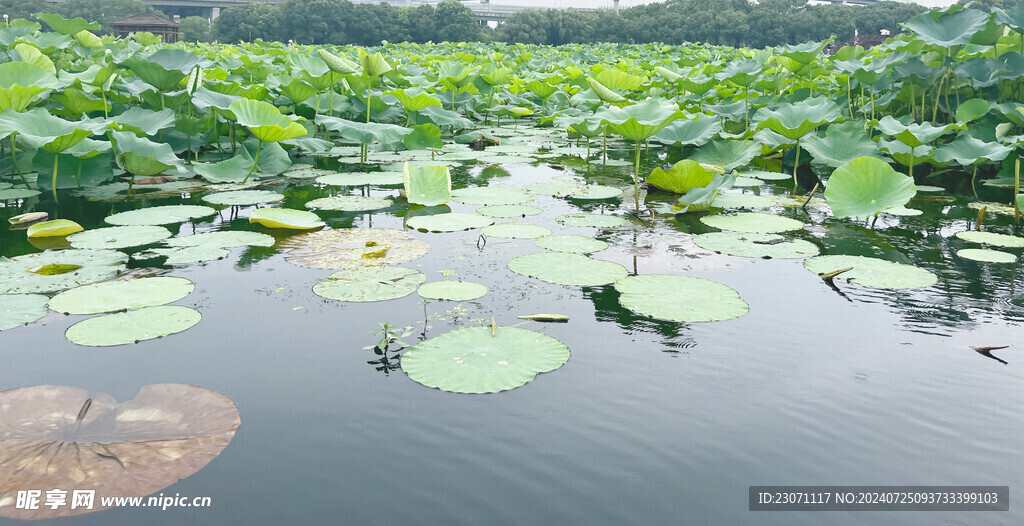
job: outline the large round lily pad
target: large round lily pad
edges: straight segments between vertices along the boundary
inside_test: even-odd
[[[796,239],[791,239],[775,234],[764,234],[733,232],[712,232],[695,236],[694,243],[699,247],[716,252],[736,256],[762,258],[805,258],[817,255],[820,251],[816,245],[808,241]]]
[[[212,204],[226,206],[249,206],[259,204],[277,202],[284,199],[284,195],[276,192],[265,190],[238,190],[236,191],[220,192],[203,196],[202,200]]]
[[[537,239],[548,235],[551,233],[550,229],[542,226],[529,224],[504,223],[484,227],[482,230],[483,235],[500,238]]]
[[[389,300],[406,296],[415,291],[427,279],[424,274],[414,269],[398,266],[383,265],[348,268],[336,272],[313,287],[313,293],[325,298],[350,302],[369,302]]]
[[[105,509],[99,496],[144,496],[155,493],[201,470],[227,447],[240,424],[239,413],[231,400],[213,391],[190,385],[162,384],[143,387],[133,400],[119,404],[108,395],[70,387],[46,385],[0,392],[0,473],[4,474],[0,487],[0,516],[17,519],[43,519],[83,514]],[[57,488],[68,491],[67,504],[53,509],[44,505],[35,510],[16,508],[17,492],[32,488],[44,490]],[[71,509],[72,491],[78,489],[96,490],[94,507],[79,506]]]
[[[467,301],[479,298],[486,294],[487,287],[478,283],[464,281],[451,280],[426,283],[419,287],[418,294],[424,298],[444,300],[463,301]]]
[[[125,253],[109,250],[62,249],[24,255],[9,259],[0,257],[0,294],[14,294],[55,292],[86,284],[98,282],[115,276],[123,270],[128,257]]]
[[[332,211],[355,212],[372,211],[387,208],[393,204],[392,200],[382,198],[358,196],[335,196],[323,198],[315,199],[305,203],[305,207],[312,210],[327,210]]]
[[[494,223],[493,219],[473,213],[445,213],[426,216],[418,216],[408,219],[407,223],[408,227],[427,232],[452,232],[485,227]]]
[[[496,218],[504,218],[523,217],[540,214],[543,210],[537,207],[526,205],[494,205],[490,206],[485,206],[477,209],[476,213],[489,217]]]
[[[736,176],[743,177],[756,178],[762,180],[786,180],[791,179],[791,175],[783,172],[772,172],[761,170],[748,170],[750,171],[738,172]]]
[[[628,275],[628,270],[616,263],[593,259],[584,255],[560,252],[542,252],[519,256],[511,260],[508,264],[509,269],[519,274],[540,279],[552,283],[574,286],[597,286],[609,284]]]
[[[538,247],[557,252],[565,252],[583,254],[587,254],[600,251],[608,248],[608,243],[603,241],[584,236],[572,235],[548,235],[538,239],[534,242]]]
[[[125,226],[156,226],[180,223],[215,214],[215,210],[209,207],[192,205],[169,205],[145,208],[114,214],[105,218],[105,222],[112,225]]]
[[[472,187],[454,190],[452,193],[452,200],[460,203],[474,205],[515,205],[533,201],[534,197],[524,190],[513,188],[491,187]]]
[[[979,243],[1008,248],[1019,248],[1024,247],[1024,238],[1010,235],[981,231],[964,231],[956,233],[956,237],[971,242]]]
[[[855,285],[887,289],[902,289],[921,288],[930,286],[937,282],[937,277],[929,271],[913,266],[870,257],[842,255],[816,256],[804,261],[804,267],[819,275],[850,267],[853,269],[835,276],[835,280],[844,280]]]
[[[338,173],[317,177],[316,182],[322,184],[330,186],[361,186],[365,185],[384,186],[389,186],[402,185],[404,181],[404,172],[381,172],[352,172]]]
[[[1017,261],[1016,255],[1006,252],[989,249],[962,249],[957,252],[957,256],[967,259],[982,262],[1010,264]]]
[[[270,235],[257,232],[243,231],[215,231],[174,238],[167,240],[166,245],[173,247],[210,247],[223,249],[249,246],[272,247],[276,240]]]
[[[48,311],[47,304],[49,298],[39,294],[15,294],[11,295],[0,295],[0,331],[22,326],[35,321],[46,315]]]
[[[52,310],[67,314],[94,314],[166,304],[179,300],[194,291],[194,284],[187,279],[175,277],[150,277],[100,283],[79,287],[60,293],[50,300],[49,305]]]
[[[527,190],[535,194],[585,200],[597,200],[615,198],[620,197],[622,193],[620,189],[609,186],[594,184],[589,184],[566,181],[554,181],[552,182],[537,183],[527,187]]]
[[[751,194],[729,193],[724,193],[717,196],[713,201],[711,206],[717,208],[768,208],[774,205],[775,201],[769,197]]]
[[[672,275],[642,275],[627,277],[616,282],[615,287],[620,293],[620,304],[635,313],[659,319],[680,322],[702,322],[728,320],[748,313],[749,307],[734,289],[717,282],[700,278]]]
[[[20,199],[24,199],[40,195],[41,191],[22,188],[9,188],[0,190],[0,202]]]
[[[161,241],[173,235],[169,230],[160,226],[114,226],[79,232],[67,237],[72,247],[80,249],[118,249],[150,245]]]
[[[738,213],[736,214],[723,214],[700,217],[701,222],[708,226],[725,230],[749,233],[776,233],[802,229],[803,223],[793,219],[769,214],[749,213]]]
[[[286,260],[295,265],[311,268],[334,270],[362,266],[390,265],[407,262],[422,256],[430,251],[430,245],[417,239],[408,233],[392,229],[372,228],[354,228],[348,229],[328,230],[295,236],[282,241],[280,246],[285,252]]]
[[[73,343],[86,346],[112,346],[136,343],[181,332],[190,328],[200,321],[201,315],[198,311],[184,306],[164,306],[147,307],[120,313],[103,315],[87,319],[77,323],[68,328],[64,336]]]
[[[303,230],[312,230],[320,228],[326,225],[315,213],[307,211],[284,208],[262,208],[253,211],[249,219],[249,223],[258,223],[267,228],[280,229]]]
[[[414,380],[426,386],[457,393],[494,393],[519,387],[533,380],[537,374],[556,370],[568,360],[570,353],[568,347],[557,339],[538,332],[516,327],[502,327],[492,331],[492,327],[468,327],[449,332],[417,344],[403,354],[401,360],[402,369]]]
[[[565,226],[611,228],[621,226],[627,224],[627,220],[618,216],[599,214],[589,214],[582,213],[578,214],[567,214],[556,217],[556,221]]]

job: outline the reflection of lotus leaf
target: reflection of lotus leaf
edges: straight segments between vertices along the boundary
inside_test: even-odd
[[[105,218],[104,221],[111,225],[128,226],[156,226],[180,223],[212,215],[217,211],[206,206],[184,205],[166,205],[146,208],[114,214]]]
[[[981,262],[1002,263],[1015,263],[1017,259],[1016,255],[1010,253],[989,249],[962,249],[957,252],[957,256],[967,259]]]
[[[774,234],[763,234],[732,232],[711,232],[696,236],[693,240],[696,245],[707,250],[736,256],[762,258],[804,258],[814,256],[819,253],[818,247],[809,241],[794,239],[788,239],[782,236]]]
[[[35,321],[45,316],[48,311],[47,304],[48,300],[46,296],[38,294],[17,294],[15,295],[0,295],[0,331],[22,326]]]
[[[748,312],[749,306],[735,290],[723,284],[700,278],[671,275],[655,275],[629,276],[616,282],[615,287],[620,293],[620,304],[635,313],[659,319],[680,322],[701,322],[726,320],[742,316]]]
[[[523,190],[515,188],[489,187],[473,187],[469,188],[458,189],[452,192],[452,200],[460,203],[474,205],[517,205],[535,200],[529,193]]]
[[[421,297],[432,299],[460,301],[467,301],[479,298],[486,294],[487,290],[486,286],[478,283],[471,282],[450,280],[426,283],[419,288],[417,292]]]
[[[358,267],[340,270],[314,286],[313,292],[322,297],[341,301],[356,302],[369,302],[389,300],[407,296],[416,290],[426,280],[426,276],[420,272],[406,267],[382,265],[369,267]]]
[[[835,280],[843,279],[852,284],[861,286],[888,289],[903,289],[928,287],[936,283],[937,277],[926,270],[910,265],[893,262],[870,257],[841,255],[816,256],[804,261],[805,268],[819,275],[850,267],[853,269],[836,276]]]
[[[426,386],[457,393],[493,393],[519,387],[533,380],[537,374],[552,371],[563,365],[570,356],[568,347],[556,339],[538,332],[516,327],[501,327],[492,332],[492,327],[468,327],[449,332],[417,344],[404,353],[401,359],[402,369],[414,380]]]
[[[750,233],[776,233],[801,229],[804,225],[799,221],[789,218],[767,214],[747,213],[740,213],[736,214],[725,214],[700,217],[701,222],[708,226],[725,230]]]
[[[314,210],[328,210],[333,211],[356,212],[377,210],[386,208],[392,205],[392,201],[387,199],[371,197],[357,196],[334,196],[316,199],[304,203],[306,208]]]
[[[134,343],[166,336],[187,330],[200,321],[201,315],[198,311],[184,306],[152,306],[120,313],[104,315],[86,319],[73,325],[67,329],[65,336],[73,343],[88,346],[113,346]]]
[[[618,216],[595,214],[569,214],[556,217],[556,221],[565,226],[611,228],[621,226],[627,224],[626,219]]]
[[[199,471],[220,454],[232,439],[240,423],[237,409],[231,400],[213,391],[189,385],[162,384],[143,387],[133,400],[118,404],[108,395],[64,386],[38,386],[0,392],[0,470],[4,475],[0,487],[0,516],[22,519],[40,519],[82,514],[102,510],[99,496],[145,496],[159,491]],[[68,504],[53,510],[43,505],[37,510],[15,509],[17,490],[33,489],[88,489],[96,491],[95,505],[91,510],[81,506],[71,510],[72,494],[67,495]]]
[[[542,252],[519,256],[511,260],[508,265],[509,269],[519,274],[540,279],[552,283],[574,286],[597,286],[609,284],[628,275],[628,271],[619,264],[607,261],[593,259],[583,255],[558,252]]]
[[[543,210],[534,206],[524,205],[494,205],[490,206],[485,206],[477,209],[476,213],[489,217],[496,218],[502,218],[523,217],[540,214]]]
[[[285,252],[286,259],[291,263],[303,267],[335,270],[363,266],[389,265],[407,262],[422,256],[430,250],[430,245],[405,232],[390,229],[370,228],[354,228],[348,229],[328,230],[296,236],[282,241],[280,246]],[[386,248],[386,252],[381,256],[379,252]]]
[[[551,232],[548,228],[537,225],[528,224],[502,223],[485,227],[481,230],[483,234],[491,237],[502,238],[535,239],[549,235]]]
[[[368,185],[391,186],[393,185],[398,186],[403,184],[404,176],[403,172],[348,172],[344,173],[335,173],[318,177],[316,183],[332,186],[359,186]]]
[[[481,228],[493,224],[493,220],[475,213],[471,214],[465,213],[446,213],[426,216],[418,216],[408,219],[407,225],[411,228],[427,232],[452,232],[477,228]]]
[[[276,192],[265,190],[237,190],[232,191],[216,193],[203,196],[202,200],[212,204],[227,206],[249,206],[258,204],[276,202],[284,199],[284,195]]]
[[[166,257],[164,265],[173,265],[195,263],[219,260],[229,255],[229,250],[213,246],[200,245],[196,246],[175,248],[157,248],[142,252],[133,254],[132,258],[138,260],[142,260],[162,257]]]
[[[982,243],[1000,247],[1013,248],[1019,248],[1024,247],[1024,238],[1015,236],[990,232],[970,231],[957,232],[956,237],[969,242]]]
[[[96,229],[73,234],[67,238],[72,247],[80,249],[116,249],[150,245],[171,237],[172,233],[164,227],[158,226],[116,226]]]
[[[119,281],[115,281],[83,286],[60,293],[50,300],[49,306],[52,310],[67,314],[95,314],[151,306],[162,305],[176,301],[190,294],[194,288],[194,284],[187,279],[175,277],[150,277]]]
[[[538,239],[534,242],[538,247],[557,252],[566,252],[583,254],[587,254],[603,250],[608,247],[608,243],[603,241],[584,236],[572,235],[548,235]]]
[[[315,213],[303,210],[297,210],[285,208],[261,208],[251,212],[249,222],[252,223],[258,223],[268,228],[302,230],[309,230],[322,228],[326,224]]]
[[[115,276],[122,270],[129,257],[125,253],[109,250],[90,250],[67,249],[63,250],[52,250],[20,256],[10,259],[0,257],[0,294],[40,293],[55,292],[86,284],[93,283]],[[48,275],[31,272],[31,270],[51,265],[69,265],[73,267],[73,271]]]

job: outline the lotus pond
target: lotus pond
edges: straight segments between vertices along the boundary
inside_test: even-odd
[[[749,485],[1021,485],[1022,376],[1018,367],[1024,309],[1018,156],[1024,130],[1018,63],[1022,7],[1013,12],[952,8],[909,21],[903,34],[872,50],[845,48],[828,57],[821,42],[770,50],[644,46],[387,45],[380,49],[162,45],[142,35],[118,41],[94,35],[87,22],[39,16],[54,32],[26,20],[0,30],[6,48],[0,84],[0,128],[5,144],[0,172],[0,213],[11,225],[0,238],[0,518],[75,525],[352,523],[357,524],[819,524],[820,514],[747,512]],[[95,489],[98,496],[210,496],[212,507],[19,510],[18,491]],[[1024,517],[1013,503],[1008,511],[886,514],[886,524],[1020,524]],[[829,513],[829,524],[864,524],[868,514]]]

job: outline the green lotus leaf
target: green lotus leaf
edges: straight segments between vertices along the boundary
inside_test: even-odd
[[[533,201],[534,197],[527,192],[517,188],[493,187],[471,187],[456,190],[452,192],[452,200],[460,203],[474,205],[515,205]]]
[[[742,87],[748,86],[754,83],[761,74],[764,68],[764,64],[755,59],[731,60],[727,66],[715,76],[720,79],[728,80]]]
[[[351,229],[325,230],[291,237],[281,242],[280,248],[284,251],[286,260],[295,265],[311,268],[334,270],[362,266],[390,265],[407,262],[420,257],[430,251],[430,245],[405,232],[390,229],[372,228],[353,228]]]
[[[260,204],[277,202],[284,199],[284,195],[276,192],[265,190],[235,190],[237,191],[220,192],[206,195],[202,197],[202,200],[212,204],[226,206],[250,206]]]
[[[746,165],[756,156],[761,153],[761,146],[754,141],[744,140],[713,140],[696,149],[688,159],[704,164],[718,166],[727,172]]]
[[[331,197],[321,198],[312,200],[305,203],[305,207],[312,210],[325,210],[349,212],[358,212],[378,210],[389,207],[394,203],[390,200],[381,198],[358,196],[333,196]]]
[[[38,96],[46,91],[58,88],[59,84],[56,77],[41,67],[24,62],[7,62],[0,65],[0,112],[7,110],[13,110],[17,112],[23,112],[32,104],[39,101]]]
[[[383,56],[380,52],[372,54],[368,54],[363,50],[359,49],[360,62],[364,74],[376,77],[380,76],[392,70],[392,67]]]
[[[916,195],[916,188],[912,179],[895,171],[887,162],[871,157],[863,157],[849,162],[834,170],[828,181],[825,192],[825,199],[836,217],[868,217],[895,207],[902,207]]]
[[[52,153],[61,153],[93,134],[98,133],[106,127],[102,124],[91,120],[81,121],[69,121],[50,115],[45,109],[37,108],[26,112],[5,111],[0,114],[0,137],[5,137],[13,133],[17,133],[18,138],[34,148],[39,148]]]
[[[737,177],[747,177],[770,181],[781,180],[790,180],[792,175],[780,172],[770,172],[762,170],[748,170],[746,171],[737,173]]]
[[[993,103],[984,99],[977,98],[970,99],[957,106],[955,114],[957,121],[962,122],[970,122],[979,119],[989,112],[993,107]]]
[[[81,31],[100,31],[101,28],[99,22],[89,22],[83,18],[79,17],[71,19],[66,19],[58,14],[46,13],[34,13],[34,17],[45,23],[58,33],[66,35],[74,35]]]
[[[217,211],[209,207],[192,205],[164,205],[123,212],[108,216],[103,220],[108,224],[121,226],[146,225],[165,225],[181,223],[212,215]]]
[[[783,56],[791,59],[800,64],[808,64],[814,61],[831,41],[830,39],[818,42],[811,41],[795,45],[785,44],[775,49],[776,56]]]
[[[689,159],[685,159],[676,163],[668,171],[656,167],[647,178],[647,183],[664,190],[678,194],[684,194],[692,188],[699,187],[704,187],[711,183],[714,178],[714,172],[697,162]]]
[[[456,112],[437,106],[429,106],[417,112],[421,121],[424,119],[444,129],[462,130],[475,127],[473,122]],[[397,127],[401,129],[406,128]]]
[[[736,256],[758,258],[774,258],[797,259],[815,256],[819,253],[818,246],[808,241],[797,239],[790,239],[774,234],[763,234],[732,232],[711,232],[694,236],[694,243],[699,247],[716,252]]]
[[[353,62],[339,56],[335,55],[324,49],[318,49],[317,53],[332,72],[342,75],[348,75],[357,73],[359,66]]]
[[[204,246],[172,248],[157,248],[133,254],[132,258],[138,260],[144,260],[158,258],[165,258],[164,265],[172,265],[187,264],[205,262],[218,260],[226,257],[231,253],[226,249],[220,248],[213,246]]]
[[[57,237],[62,237],[85,230],[82,226],[73,221],[65,219],[55,219],[57,220],[46,221],[33,224],[27,229],[27,238]]]
[[[307,135],[306,128],[288,116],[282,115],[276,106],[267,102],[248,99],[240,99],[231,103],[230,110],[236,117],[238,123],[244,126],[262,142],[275,142]]]
[[[812,163],[836,168],[853,160],[863,157],[880,157],[877,143],[868,138],[864,131],[863,124],[855,121],[830,126],[824,136],[813,136],[805,137],[801,142],[801,147],[812,155]]]
[[[727,320],[744,315],[749,311],[749,307],[736,291],[725,285],[706,279],[682,276],[653,274],[647,275],[626,277],[616,282],[615,287],[620,294],[619,301],[622,306],[638,314],[668,321],[685,322],[702,322]]]
[[[65,291],[53,297],[48,304],[51,310],[66,314],[96,314],[168,304],[185,297],[194,290],[194,284],[187,279],[174,277],[150,277],[118,281],[113,281],[79,287]]]
[[[556,221],[564,226],[579,227],[587,227],[610,228],[619,227],[627,224],[627,220],[618,216],[599,214],[568,214],[556,217]]]
[[[679,119],[672,122],[652,137],[654,141],[666,144],[675,144],[700,146],[706,143],[722,131],[721,120],[705,114],[697,114],[695,120]]]
[[[653,136],[674,120],[684,116],[675,104],[654,97],[645,101],[622,108],[614,107],[610,108],[604,113],[602,122],[608,126],[609,131],[631,141],[638,142],[646,140]]]
[[[404,188],[407,199],[410,203],[428,206],[434,206],[446,203],[452,198],[451,177],[448,167],[444,166],[414,166],[407,162],[404,165]]]
[[[563,252],[581,254],[588,254],[604,250],[608,247],[608,243],[600,240],[585,236],[562,234],[564,235],[547,235],[536,239],[534,242],[538,247],[555,252]]]
[[[476,214],[460,213],[445,213],[433,215],[418,216],[408,219],[407,223],[408,227],[427,232],[452,232],[486,227],[494,223],[493,219]]]
[[[441,107],[441,101],[421,88],[413,87],[408,88],[398,88],[385,94],[395,96],[406,111],[413,112],[418,112],[430,106],[434,106]]]
[[[822,97],[810,99],[795,103],[783,103],[773,110],[766,107],[758,110],[753,117],[752,121],[758,123],[758,129],[769,129],[791,140],[798,140],[819,126],[834,121],[840,117],[839,107],[833,102]]]
[[[587,82],[588,84],[594,92],[602,101],[610,103],[617,103],[627,101],[624,97],[613,90],[605,86],[595,79],[588,77]]]
[[[715,197],[712,206],[716,208],[730,209],[737,208],[769,208],[776,204],[772,198],[766,196],[760,195],[737,193],[721,193]]]
[[[73,35],[76,40],[83,46],[90,49],[98,49],[102,47],[103,43],[102,39],[93,33],[87,30],[82,30]]]
[[[716,173],[711,182],[704,186],[695,187],[690,189],[684,194],[677,199],[677,203],[686,207],[685,212],[703,212],[708,210],[715,202],[722,190],[732,188],[735,182],[736,177],[732,174],[726,174]]]
[[[263,233],[244,231],[217,231],[203,233],[182,237],[176,237],[167,240],[166,244],[171,247],[178,248],[203,247],[224,249],[248,246],[271,247],[276,243],[272,236]]]
[[[581,182],[567,181],[552,181],[554,182],[539,183],[531,185],[526,188],[529,192],[556,197],[566,197],[575,199],[592,200],[597,200],[615,198],[621,196],[622,191],[617,188],[603,185],[593,184],[586,184]]]
[[[80,232],[71,235],[67,238],[73,248],[97,250],[106,249],[117,249],[144,246],[159,242],[171,236],[171,232],[162,226],[114,226]]]
[[[412,132],[411,129],[391,124],[358,122],[329,116],[317,115],[316,122],[328,129],[339,133],[342,138],[361,144],[371,144],[378,141],[387,149],[402,143],[405,136]]]
[[[449,332],[416,344],[404,353],[401,359],[402,369],[413,380],[426,386],[450,392],[479,394],[499,392],[519,387],[535,379],[537,374],[553,371],[563,365],[569,358],[569,349],[562,342],[541,333],[516,327],[468,327]]]
[[[141,137],[147,135],[156,135],[159,131],[173,127],[175,123],[175,115],[173,110],[167,109],[156,111],[139,107],[132,107],[121,114],[111,117],[111,127],[118,131],[130,131]]]
[[[869,257],[840,255],[829,255],[810,258],[804,261],[804,267],[812,272],[820,275],[851,267],[852,269],[836,276],[835,280],[844,280],[852,284],[860,286],[888,289],[899,289],[922,288],[930,286],[937,282],[937,277],[932,273],[914,266]]]
[[[530,239],[534,239],[549,235],[551,233],[550,229],[538,225],[509,223],[502,223],[484,227],[481,232],[487,236],[499,238]]]
[[[37,321],[46,315],[48,311],[47,304],[49,297],[38,294],[6,294],[0,296],[0,331],[6,330],[22,326]]]
[[[913,148],[897,140],[891,141],[887,141],[883,139],[878,142],[880,149],[897,162],[905,166],[916,166],[922,164],[932,158],[935,152],[935,148],[928,145],[917,146]]]
[[[907,146],[917,147],[931,143],[950,130],[962,128],[957,124],[950,124],[943,126],[935,126],[927,122],[905,124],[888,115],[878,121],[878,129],[883,133],[891,136]]]
[[[153,306],[116,314],[111,314],[90,318],[77,323],[68,328],[64,336],[73,343],[85,346],[113,346],[129,344],[167,336],[189,329],[200,321],[202,315],[197,311],[185,306]]]
[[[963,132],[952,142],[940,145],[936,148],[934,156],[935,160],[941,163],[955,162],[963,166],[970,166],[981,160],[986,160],[992,162],[1002,161],[1014,148],[995,142],[985,142]]]
[[[994,263],[1011,264],[1017,262],[1017,256],[1011,253],[989,249],[962,249],[957,252],[957,256],[974,261]]]
[[[537,215],[543,212],[541,208],[525,205],[489,205],[477,209],[475,213],[494,218],[504,218],[523,217]]]
[[[56,68],[52,60],[36,47],[32,45],[24,43],[17,43],[14,47],[15,52],[19,55],[21,62],[31,64],[39,67],[55,77],[57,73]]]
[[[242,182],[252,165],[253,160],[246,149],[240,148],[235,156],[225,160],[213,163],[194,163],[193,168],[194,172],[206,180],[213,183],[238,183]]]
[[[249,223],[257,223],[268,228],[281,229],[306,230],[318,229],[324,227],[325,223],[313,212],[283,208],[258,208],[250,214]]]
[[[609,284],[628,275],[628,271],[619,264],[607,261],[593,259],[579,254],[556,252],[542,252],[519,256],[509,261],[508,268],[512,271],[525,276],[532,277],[553,283],[572,286],[597,286]]]
[[[420,296],[429,299],[459,301],[469,301],[477,299],[485,295],[487,291],[487,287],[481,284],[472,282],[450,280],[426,283],[420,286],[417,292]]]
[[[708,226],[725,230],[748,233],[777,233],[802,229],[804,225],[799,221],[789,218],[769,214],[749,213],[737,213],[733,214],[721,214],[701,217],[700,221]]]
[[[922,13],[911,18],[902,24],[904,28],[915,33],[917,37],[927,44],[945,47],[959,46],[969,43],[975,34],[983,29],[990,18],[989,14],[973,9],[964,9],[957,11],[946,12],[938,11],[930,11]]]
[[[350,302],[369,302],[390,300],[406,296],[415,291],[427,279],[424,274],[416,270],[399,266],[383,265],[379,266],[362,266],[340,270],[332,274],[327,279],[316,284],[313,288],[314,293],[324,298]]]
[[[626,92],[638,89],[644,84],[645,80],[643,77],[632,75],[618,69],[604,69],[593,76],[600,84],[612,90],[622,91]]]
[[[1024,237],[1019,237],[1010,235],[981,231],[964,231],[956,233],[956,237],[966,241],[986,244],[994,246],[1010,248],[1020,248],[1024,247]]]
[[[188,51],[177,49],[163,48],[147,56],[137,53],[125,60],[123,64],[142,80],[151,85],[160,92],[167,93],[178,89],[180,84],[196,66],[200,64],[200,57]]]
[[[41,193],[37,190],[21,188],[10,188],[0,190],[0,202],[12,200],[25,199],[36,196]]]
[[[403,143],[408,150],[425,150],[431,148],[441,148],[443,145],[441,129],[432,123],[426,123],[412,126],[412,131],[403,138]]]
[[[365,185],[380,186],[394,186],[403,185],[404,181],[404,172],[346,172],[344,173],[337,173],[321,176],[316,179],[316,183],[332,186],[361,186]]]
[[[111,250],[86,250],[64,249],[62,250],[47,250],[43,252],[24,255],[9,259],[0,257],[0,294],[19,294],[56,292],[78,286],[104,280],[115,276],[123,270],[128,258],[125,254]],[[52,274],[33,272],[33,270],[52,266],[64,266],[72,271]]]
[[[173,168],[178,169],[183,169],[183,162],[175,155],[173,150],[168,144],[155,142],[145,138],[138,137],[134,133],[114,131],[110,133],[117,153],[116,158],[118,165],[128,172],[136,176],[148,177],[162,173]]]

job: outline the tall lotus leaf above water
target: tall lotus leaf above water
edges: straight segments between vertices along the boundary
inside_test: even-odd
[[[162,173],[173,168],[180,170],[183,169],[183,163],[174,153],[172,148],[168,144],[153,142],[146,138],[137,137],[134,133],[114,131],[111,135],[117,151],[116,159],[119,166],[133,175],[146,177]]]
[[[684,194],[692,188],[706,186],[713,180],[715,171],[690,159],[685,159],[678,162],[667,171],[660,168],[655,168],[647,179],[647,183],[667,191],[679,194]]]
[[[358,69],[358,65],[342,57],[336,55],[324,49],[318,49],[317,53],[332,72],[342,75],[348,75],[357,73]]]
[[[927,44],[945,47],[957,46],[969,43],[975,34],[984,29],[992,15],[973,9],[965,9],[951,12],[933,11],[925,12],[911,18],[901,25],[906,29],[915,33],[917,37]]]
[[[836,217],[870,217],[891,208],[904,206],[917,193],[913,179],[897,172],[886,162],[876,158],[863,157],[842,165],[834,171],[828,181],[825,192],[826,201]]]
[[[696,115],[694,120],[680,119],[672,122],[652,137],[654,141],[666,144],[676,144],[700,146],[706,143],[722,130],[721,120],[702,113]]]
[[[101,30],[101,25],[97,22],[90,22],[81,17],[77,17],[72,19],[66,19],[58,14],[46,13],[35,13],[33,16],[49,25],[55,32],[67,35],[74,35],[82,31],[90,31],[97,32]]]
[[[800,102],[782,104],[776,109],[762,108],[755,113],[753,119],[758,125],[758,129],[769,129],[789,139],[798,141],[805,135],[819,126],[839,118],[840,114],[839,107],[833,102],[822,97],[821,98],[809,99]]]
[[[891,136],[910,147],[916,147],[931,143],[950,130],[963,129],[960,124],[950,124],[943,126],[935,126],[928,122],[904,124],[891,116],[886,116],[878,121],[878,129],[883,133]]]
[[[61,153],[89,136],[99,132],[105,128],[103,123],[89,120],[77,121],[69,121],[51,115],[43,109],[38,108],[27,112],[6,111],[0,114],[0,137],[5,137],[12,133],[17,133],[18,138],[35,148],[40,148],[52,153]]]
[[[689,158],[700,163],[719,166],[726,172],[746,165],[756,156],[761,153],[761,146],[755,142],[747,140],[712,140],[694,151]]]
[[[970,166],[981,160],[986,160],[991,162],[1000,161],[1008,156],[1012,148],[996,142],[985,142],[963,132],[952,142],[937,147],[934,156],[935,160],[941,163],[955,162],[963,166]]]
[[[22,62],[31,64],[41,68],[51,74],[56,76],[57,72],[55,65],[52,60],[36,47],[32,45],[23,43],[19,43],[14,46],[15,51]]]
[[[867,137],[864,131],[864,126],[863,122],[852,121],[829,126],[823,136],[810,136],[803,139],[800,146],[811,154],[813,164],[821,164],[835,168],[860,157],[879,157],[878,144]]]
[[[238,123],[246,127],[262,142],[275,142],[303,136],[307,134],[306,128],[296,121],[295,117],[290,118],[281,114],[278,108],[272,104],[266,102],[247,99],[239,99],[232,103],[229,108],[236,116]]]
[[[588,84],[595,93],[602,101],[610,103],[617,103],[627,101],[624,97],[613,90],[603,85],[598,81],[589,77],[587,79]]]
[[[401,144],[404,137],[413,131],[411,129],[391,124],[379,123],[364,123],[333,117],[318,115],[316,119],[317,123],[331,130],[339,132],[340,136],[351,141],[366,145],[378,142],[388,149]]]
[[[372,54],[367,54],[364,50],[360,49],[360,63],[365,74],[372,76],[380,76],[394,69],[387,61],[380,52]]]
[[[118,131],[130,131],[141,137],[145,135],[153,136],[161,130],[173,127],[175,122],[175,115],[173,110],[167,109],[156,111],[135,106],[118,115],[111,117],[111,126]]]
[[[179,83],[202,61],[199,56],[185,50],[164,48],[146,56],[137,53],[124,61],[124,65],[140,78],[162,92],[171,92],[178,88]]]
[[[621,108],[616,107],[608,108],[603,115],[603,123],[607,125],[610,131],[630,141],[639,142],[647,140],[673,121],[684,116],[675,104],[661,99],[651,98],[639,103]]]
[[[24,112],[33,102],[38,102],[37,96],[46,91],[55,89],[60,86],[56,77],[45,70],[35,65],[23,62],[9,62],[0,64],[0,112],[11,109],[17,112]]]

